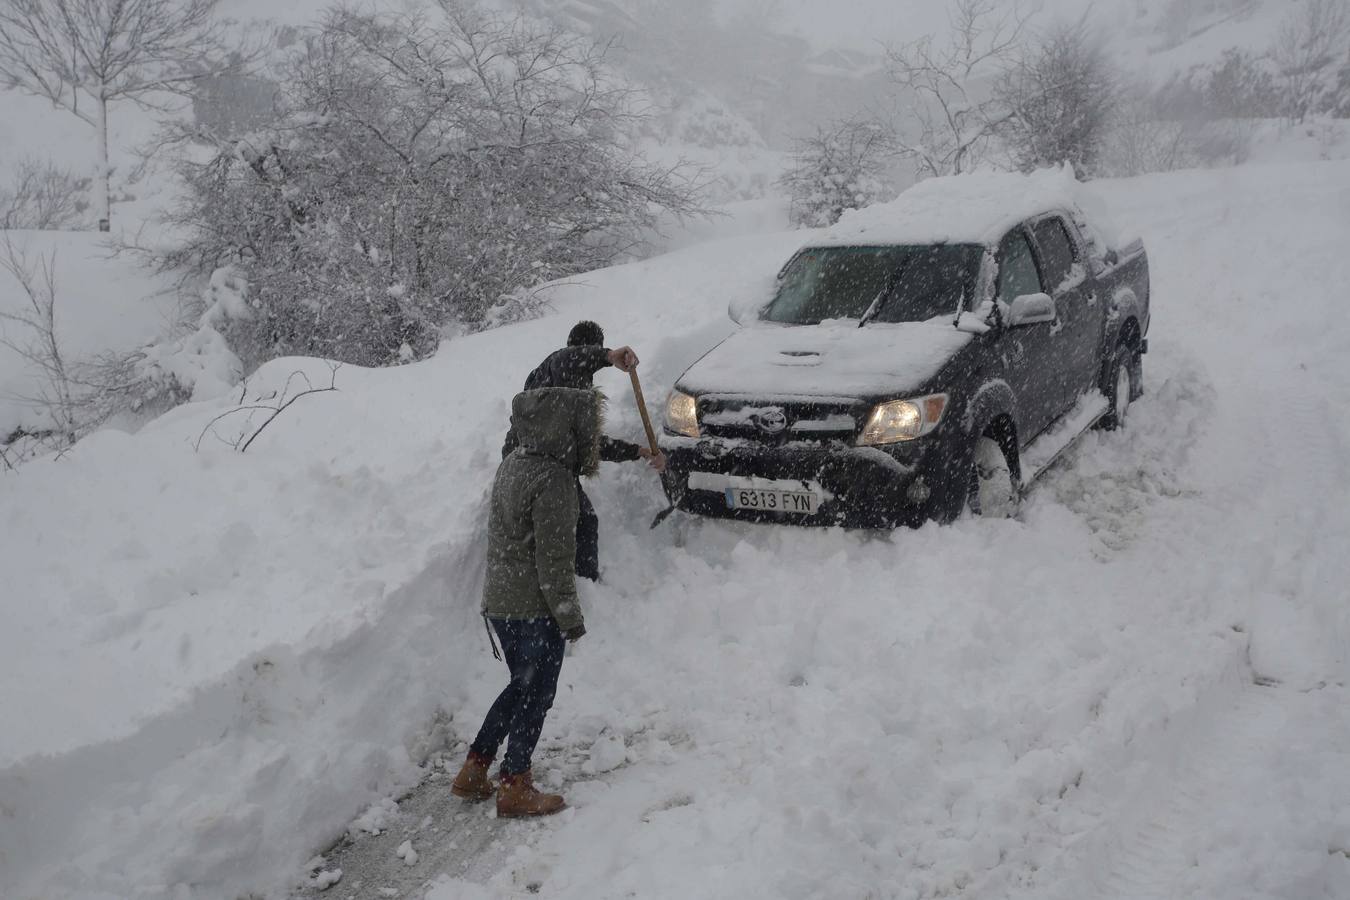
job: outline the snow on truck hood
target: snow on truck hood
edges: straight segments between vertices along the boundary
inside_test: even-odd
[[[679,379],[678,388],[696,394],[712,393],[763,396],[807,396],[857,398],[912,391],[936,374],[939,368],[971,339],[971,335],[956,330],[948,317],[917,323],[872,323],[860,328],[855,321],[844,320],[813,326],[796,326],[761,323],[737,331],[699,360]]]

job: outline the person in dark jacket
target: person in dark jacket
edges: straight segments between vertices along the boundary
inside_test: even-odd
[[[500,818],[554,814],[566,805],[560,795],[541,793],[533,787],[531,758],[555,694],[566,642],[579,640],[585,633],[583,614],[578,601],[574,568],[579,477],[595,473],[601,455],[600,396],[595,390],[550,387],[524,391],[512,400],[512,429],[518,445],[500,464],[491,490],[487,563],[482,610],[500,644],[512,678],[490,709],[451,788],[455,795],[472,800],[487,800],[495,791],[488,772],[499,748],[506,741],[496,808]]]
[[[600,326],[593,321],[580,321],[572,328],[568,336],[567,346],[551,354],[526,377],[525,386],[526,391],[549,387],[583,389],[593,389],[595,372],[611,365],[626,373],[637,367],[638,359],[631,347],[604,348],[604,334]],[[576,485],[578,506],[576,529],[576,575],[595,581],[599,578],[598,518],[592,504],[578,480]],[[665,469],[665,456],[659,450],[654,454],[647,447],[602,435],[599,447],[599,460],[610,462],[645,460],[659,473]],[[508,432],[503,449],[503,459],[517,446],[518,440],[513,428]]]

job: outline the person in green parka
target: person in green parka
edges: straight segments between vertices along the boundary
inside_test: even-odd
[[[495,793],[488,771],[503,741],[507,746],[501,769],[501,788],[496,793],[499,817],[546,815],[564,808],[563,796],[538,792],[532,783],[531,758],[556,691],[566,642],[579,640],[586,632],[578,599],[574,566],[578,509],[577,477],[595,474],[600,458],[602,399],[596,390],[550,387],[524,391],[513,399],[511,425],[518,444],[499,465],[491,493],[483,613],[500,644],[512,678],[491,707],[452,786],[452,793],[470,800],[486,800]]]

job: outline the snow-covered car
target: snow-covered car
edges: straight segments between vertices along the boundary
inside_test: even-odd
[[[1140,396],[1149,322],[1149,272],[1142,241],[1109,240],[1087,192],[1067,172],[1052,170],[1029,175],[969,174],[921,182],[892,202],[854,213],[793,254],[779,273],[773,291],[737,318],[743,326],[686,369],[668,399],[662,441],[669,460],[664,486],[673,505],[687,513],[783,522],[871,527],[951,520],[967,509],[977,514],[1011,514],[1024,488],[1071,442],[1093,424],[1112,429],[1124,421],[1127,405]]]

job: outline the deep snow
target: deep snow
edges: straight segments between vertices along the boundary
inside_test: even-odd
[[[1181,173],[1100,185],[1123,225],[1144,235],[1154,270],[1152,349],[1145,361],[1146,392],[1122,433],[1091,433],[1048,471],[1015,521],[972,521],[883,535],[675,520],[652,532],[645,526],[665,502],[641,466],[606,467],[595,485],[606,583],[585,595],[589,632],[569,659],[539,757],[541,780],[563,786],[574,808],[548,823],[498,824],[489,866],[432,872],[446,852],[409,833],[435,898],[519,896],[533,885],[550,897],[1333,897],[1350,897],[1350,715],[1347,711],[1350,484],[1350,330],[1339,310],[1349,270],[1350,164],[1329,163]],[[726,304],[762,286],[807,233],[739,236],[593,274],[556,290],[552,317],[448,342],[434,360],[389,371],[338,370],[336,392],[302,398],[241,456],[204,428],[229,402],[180,408],[135,436],[100,433],[67,455],[0,479],[5,514],[0,689],[0,738],[0,895],[7,897],[235,897],[251,890],[279,895],[308,876],[304,864],[363,812],[424,776],[415,764],[445,749],[453,760],[503,681],[477,619],[484,500],[511,398],[526,371],[586,315],[638,350],[646,395],[655,404],[685,366],[732,329]],[[321,362],[276,361],[248,382],[249,398],[279,390],[295,369],[327,384]],[[622,378],[606,372],[612,433],[641,433]],[[333,896],[375,895],[346,872]],[[244,427],[243,413],[214,426],[229,441]]]

